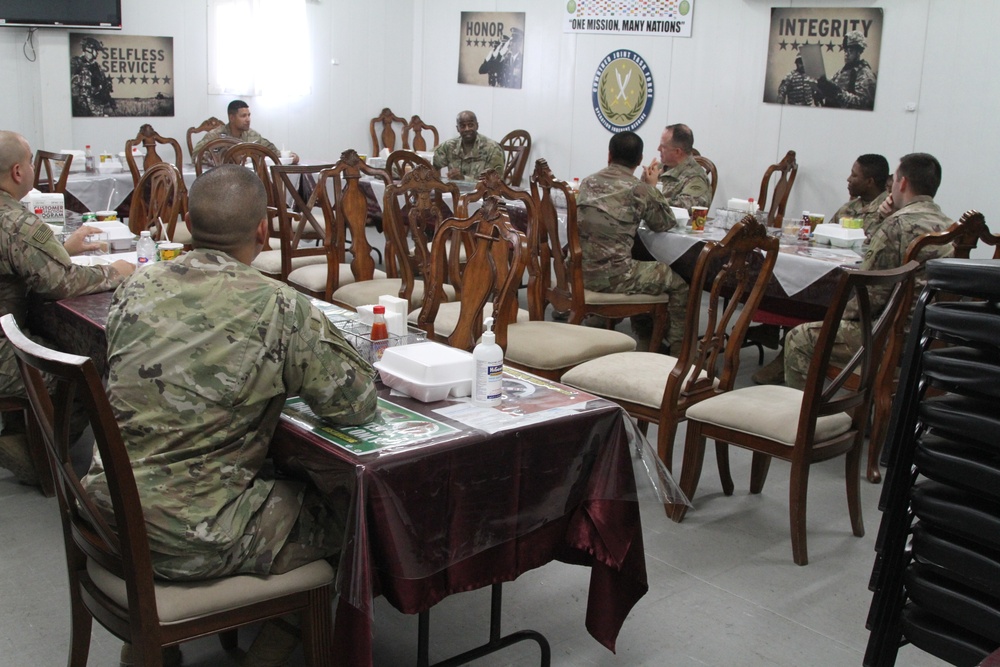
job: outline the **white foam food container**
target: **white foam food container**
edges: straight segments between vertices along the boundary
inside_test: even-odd
[[[684,227],[688,226],[690,215],[688,209],[670,206],[671,210],[679,227]]]
[[[828,243],[837,247],[852,247],[862,243],[866,237],[863,229],[848,228],[844,228],[837,224],[830,223],[818,225],[813,229],[813,237],[816,242],[824,243]]]
[[[474,363],[471,353],[434,342],[423,342],[413,344],[386,348],[381,359],[374,364],[385,384],[423,402],[431,402],[446,399],[449,395],[455,397],[468,396],[471,392]]]
[[[93,222],[88,222],[87,225],[98,228],[108,234],[108,242],[112,249],[129,249],[135,236],[130,230],[128,226],[119,221],[97,221]]]

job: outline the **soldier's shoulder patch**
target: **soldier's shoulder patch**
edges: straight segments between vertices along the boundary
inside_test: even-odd
[[[28,242],[36,246],[40,246],[50,241],[54,235],[52,230],[46,223],[36,220],[34,224],[26,223],[23,233],[27,236]]]

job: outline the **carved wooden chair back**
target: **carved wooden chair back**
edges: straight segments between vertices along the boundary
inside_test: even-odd
[[[386,148],[391,152],[396,149],[396,144],[397,130],[393,127],[398,123],[401,135],[406,125],[406,121],[404,118],[397,116],[387,107],[382,110],[379,116],[371,119],[370,124],[370,132],[372,143],[372,155],[379,155],[383,147]],[[377,132],[376,126],[381,124],[381,130]]]
[[[205,133],[225,125],[225,122],[213,116],[207,119],[197,126],[189,127],[186,133],[186,141],[189,155],[194,163],[195,153],[195,147],[194,135]]]
[[[410,149],[414,151],[428,151],[428,145],[423,133],[428,131],[434,140],[429,149],[434,150],[440,143],[439,132],[435,126],[424,123],[418,115],[413,115],[408,123],[404,126],[403,130],[402,145],[404,149]]]
[[[523,178],[524,171],[528,162],[531,146],[531,135],[525,130],[514,130],[503,137],[499,143],[504,152],[505,162],[503,173],[503,181],[509,185],[516,187],[520,186]]]
[[[768,167],[762,179],[758,202],[761,211],[768,210],[767,223],[769,227],[781,227],[788,198],[795,180],[797,172],[796,154],[794,150],[789,150],[781,161]],[[773,174],[779,174],[772,191],[770,187]],[[771,201],[769,209],[767,201]],[[769,189],[772,193],[769,198]]]
[[[173,163],[179,172],[183,172],[183,156],[181,147],[178,141],[172,138],[159,135],[149,123],[142,125],[135,138],[127,140],[125,144],[126,161],[133,179],[133,186],[137,185],[140,177],[140,172],[132,151],[133,147],[142,146],[146,152],[143,161],[143,170],[147,170],[156,164],[165,161],[157,151],[157,147],[168,146],[173,149],[174,155]]]
[[[56,193],[65,193],[66,184],[73,158],[73,154],[55,153],[37,149],[34,160],[34,180],[33,187],[41,192]]]

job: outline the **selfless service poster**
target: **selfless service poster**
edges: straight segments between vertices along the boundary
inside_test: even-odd
[[[174,116],[173,37],[70,33],[70,56],[72,112],[74,117],[102,116],[113,117],[156,116]]]

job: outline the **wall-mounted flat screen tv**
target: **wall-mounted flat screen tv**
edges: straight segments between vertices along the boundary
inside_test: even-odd
[[[122,29],[121,0],[0,0],[0,26],[52,27]]]

